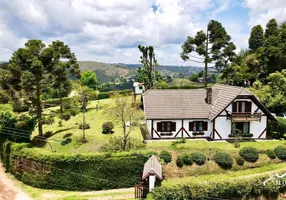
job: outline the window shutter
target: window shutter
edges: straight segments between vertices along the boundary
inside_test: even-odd
[[[171,122],[171,131],[176,131],[176,122]]]
[[[189,122],[189,131],[193,131],[194,126],[194,122]]]
[[[251,102],[246,102],[246,105],[245,112],[251,112],[251,108],[252,104]]]
[[[162,131],[162,122],[158,122],[157,125],[157,131]]]
[[[232,105],[232,112],[237,112],[237,102],[233,102]]]
[[[203,122],[203,130],[206,131],[208,130],[208,122]]]

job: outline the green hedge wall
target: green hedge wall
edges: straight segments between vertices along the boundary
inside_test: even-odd
[[[2,150],[7,153],[0,156],[5,164],[6,169],[14,175],[18,179],[31,186],[50,189],[75,190],[96,190],[131,187],[140,182],[142,172],[144,164],[151,155],[152,153],[148,152],[139,154],[129,152],[109,154],[105,153],[70,155],[46,152],[41,149],[33,148],[27,148],[27,145],[19,144],[15,144],[9,145],[7,142],[2,145]],[[10,146],[8,151],[7,146]]]
[[[155,188],[152,192],[147,195],[147,200],[170,200],[168,199],[176,200],[195,199],[199,200],[204,199],[245,199],[259,197],[263,196],[267,199],[274,199],[281,193],[285,192],[286,186],[282,184],[281,186],[268,183],[265,187],[263,184],[264,181],[269,178],[269,175],[262,176],[252,177],[232,178],[219,179],[211,181],[190,181],[185,182],[181,179],[176,181],[177,180],[170,180],[166,182],[161,186]]]

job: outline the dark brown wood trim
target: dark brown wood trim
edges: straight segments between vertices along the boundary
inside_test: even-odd
[[[183,126],[182,130],[185,131],[186,134],[190,137],[191,137],[184,127]]]
[[[212,139],[214,139],[215,135],[215,118],[213,121],[213,126],[212,135]]]
[[[266,118],[266,136],[267,138],[267,134],[268,132],[267,133],[268,129],[268,115]]]
[[[258,138],[262,138],[261,137],[267,129],[266,127],[261,134],[260,134]]]
[[[175,135],[174,137],[178,137],[176,136],[181,132],[182,126]]]
[[[160,134],[154,129],[154,131],[158,136],[159,137],[161,138]]]
[[[182,129],[181,127],[182,131],[182,137],[183,139],[183,135],[184,123],[184,119],[182,119]]]
[[[157,121],[164,120],[161,122],[165,122],[165,120],[167,121],[174,120],[182,120],[182,118],[174,118],[170,119],[171,118],[167,119],[159,119],[152,118],[154,119],[146,118],[146,120],[159,120]],[[207,118],[183,118],[185,120],[194,120],[198,121],[205,120],[210,120]]]
[[[154,128],[153,119],[152,121],[152,127],[151,131],[152,129],[151,134],[151,135],[153,139],[153,134]]]
[[[215,132],[220,138],[221,139],[222,139],[221,135],[218,133],[216,129],[215,128]]]

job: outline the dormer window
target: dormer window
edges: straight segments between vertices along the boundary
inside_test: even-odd
[[[251,102],[243,101],[236,101],[238,102],[233,102],[232,107],[232,112],[235,113],[251,113]]]

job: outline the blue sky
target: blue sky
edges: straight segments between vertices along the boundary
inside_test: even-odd
[[[42,39],[47,45],[54,40],[60,40],[69,45],[72,51],[76,53],[78,60],[88,60],[112,63],[138,63],[141,54],[137,48],[138,44],[154,46],[157,58],[160,64],[169,65],[199,65],[195,63],[182,61],[180,57],[181,47],[187,36],[192,36],[198,31],[205,28],[210,18],[220,21],[232,38],[237,47],[237,51],[248,47],[248,39],[251,28],[255,25],[260,24],[264,27],[269,19],[276,18],[278,22],[283,22],[286,18],[285,0],[240,0],[236,1],[232,0],[51,0],[47,1],[37,0],[0,0],[0,60],[8,60],[16,49],[22,47],[28,39]]]

